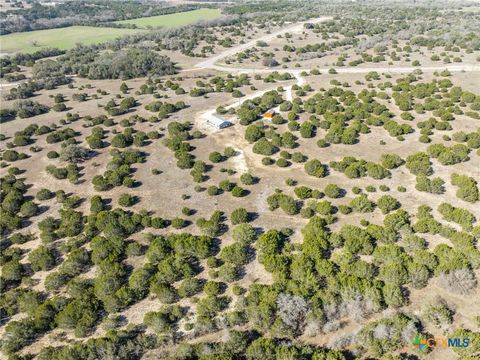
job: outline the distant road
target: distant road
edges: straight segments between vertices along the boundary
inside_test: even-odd
[[[447,70],[451,72],[474,71],[480,71],[480,65],[475,64],[453,65],[449,65],[447,64],[443,66],[427,66],[405,67],[335,67],[336,73],[347,73],[351,74],[360,73],[367,73],[373,71],[384,73],[400,73],[411,72],[415,70],[419,70],[427,72],[430,72]],[[321,72],[328,72],[329,68],[317,68]]]
[[[331,68],[335,69],[338,74],[361,74],[375,71],[381,73],[405,73],[420,70],[424,72],[430,72],[447,70],[451,72],[475,72],[480,71],[480,64],[449,65],[439,66],[393,67],[342,67],[308,68],[282,69],[284,68],[247,68],[231,67],[213,64],[207,69],[210,69],[227,72],[242,73],[270,73],[274,71],[291,73],[293,75],[304,72],[309,72],[314,69],[319,71],[324,74],[328,72]],[[186,71],[193,71],[194,69],[183,70]]]

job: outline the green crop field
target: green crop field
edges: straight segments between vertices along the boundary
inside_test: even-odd
[[[218,17],[221,13],[219,9],[199,9],[197,10],[177,13],[173,14],[156,16],[148,17],[119,21],[116,23],[130,24],[134,24],[141,28],[152,27],[177,27],[187,25],[194,22],[198,20],[209,20]]]
[[[31,53],[43,48],[51,47],[62,49],[68,49],[73,47],[78,43],[87,44],[99,43],[114,39],[129,34],[146,30],[134,29],[123,29],[85,26],[73,26],[71,27],[53,29],[16,33],[0,36],[0,45],[1,53],[9,53],[22,52]]]
[[[54,47],[52,48],[67,49],[74,47],[77,43],[90,44],[105,42],[122,36],[142,31],[148,27],[176,27],[186,25],[194,22],[198,20],[207,20],[217,18],[221,13],[219,9],[200,9],[191,11],[172,14],[119,21],[116,23],[134,24],[143,29],[126,29],[99,27],[81,26],[74,26],[63,28],[16,33],[0,36],[0,53],[7,54],[21,52],[31,53],[43,48]]]

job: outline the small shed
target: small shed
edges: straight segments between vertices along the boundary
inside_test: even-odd
[[[224,119],[218,116],[213,114],[210,114],[206,116],[207,123],[212,126],[218,129],[221,129],[229,127],[233,125],[231,122]]]
[[[275,114],[275,110],[271,109],[272,110],[269,110],[263,114],[263,118],[267,120],[271,120]]]

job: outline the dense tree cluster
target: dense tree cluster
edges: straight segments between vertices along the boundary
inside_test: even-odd
[[[429,179],[426,175],[421,174],[416,177],[416,183],[415,188],[419,191],[426,192],[434,194],[441,194],[445,192],[445,190],[444,186],[445,182],[439,177]]]
[[[434,144],[427,147],[427,152],[432,158],[436,158],[442,165],[452,165],[461,162],[468,161],[469,157],[468,155],[470,151],[466,145],[460,144],[453,145],[452,147],[448,147],[441,144]]]
[[[457,208],[451,205],[446,203],[442,203],[438,208],[439,213],[442,215],[445,220],[455,222],[462,226],[464,230],[468,231],[472,230],[472,225],[476,220],[475,216],[467,210],[461,208]]]
[[[168,57],[159,55],[152,51],[146,49],[134,48],[105,53],[99,56],[93,56],[94,54],[81,48],[76,51],[72,51],[61,57],[59,61],[64,64],[63,67],[70,67],[72,73],[91,79],[129,79],[139,77],[152,76],[154,77],[169,74],[174,74],[176,71],[173,64]]]
[[[473,178],[465,175],[453,174],[451,176],[451,181],[452,185],[459,187],[456,192],[456,196],[461,199],[465,201],[474,203],[480,199],[480,193],[478,188],[477,181]]]
[[[281,193],[274,193],[267,198],[267,202],[270,210],[274,210],[280,207],[286,214],[290,215],[294,215],[298,213],[300,205],[295,201],[295,199],[285,194]]]
[[[354,157],[345,157],[340,161],[333,161],[329,163],[330,167],[345,174],[349,178],[359,178],[367,175],[375,179],[382,179],[390,176],[391,175],[390,171],[385,168],[381,165],[377,164],[373,162],[368,162],[364,160],[358,160]]]
[[[25,195],[28,187],[22,180],[17,179],[15,175],[9,174],[1,178],[1,196],[2,202],[0,211],[1,211],[0,231],[2,234],[22,228],[22,217],[28,218],[37,215],[39,211],[36,203],[28,199]]]
[[[422,175],[426,176],[431,175],[433,171],[429,157],[426,153],[422,152],[418,152],[408,156],[406,160],[406,167],[412,174],[417,175]]]
[[[13,110],[17,117],[23,118],[27,118],[39,115],[45,113],[49,111],[49,107],[32,100],[17,100],[14,105]]]
[[[102,175],[97,175],[92,178],[92,183],[97,191],[104,191],[113,187],[122,185],[128,187],[132,187],[136,181],[131,176],[132,171],[131,166],[133,164],[145,161],[145,155],[141,152],[137,150],[128,150],[122,151],[115,149],[111,151],[112,159],[107,165],[107,171]]]

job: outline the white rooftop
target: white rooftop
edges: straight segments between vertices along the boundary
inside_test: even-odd
[[[220,128],[227,127],[232,125],[232,123],[225,119],[224,119],[221,117],[214,114],[206,114],[205,117],[208,123],[216,127]]]

